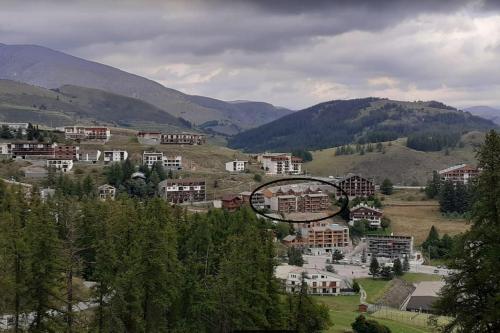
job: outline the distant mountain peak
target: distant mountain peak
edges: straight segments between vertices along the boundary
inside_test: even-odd
[[[235,134],[239,129],[243,130],[261,125],[288,114],[287,110],[275,107],[266,103],[255,103],[251,102],[234,104],[211,98],[200,96],[191,96],[170,88],[165,87],[157,82],[110,66],[83,59],[39,45],[10,45],[0,44],[0,79],[13,80],[50,89],[54,89],[66,85],[71,85],[97,89],[145,101],[174,116],[183,118],[196,125],[205,124],[209,122],[217,124],[212,130],[226,134]]]

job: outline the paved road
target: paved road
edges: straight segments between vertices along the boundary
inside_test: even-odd
[[[363,267],[358,265],[340,264],[335,264],[333,265],[338,275],[342,277],[349,278],[354,278],[369,277],[369,264],[367,263],[365,268],[361,268]],[[439,269],[435,266],[421,265],[412,265],[410,268],[410,272],[423,273],[427,274],[436,275],[447,276],[453,270],[445,269]],[[326,259],[330,259],[330,256],[316,256],[304,255],[303,257],[307,263],[303,267],[310,268],[315,268],[324,270],[326,265]]]

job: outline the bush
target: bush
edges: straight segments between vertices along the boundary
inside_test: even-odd
[[[262,176],[259,174],[254,174],[254,178],[253,176],[254,181],[259,182],[263,181],[262,180]]]

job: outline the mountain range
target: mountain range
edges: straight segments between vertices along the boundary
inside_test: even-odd
[[[362,99],[338,100],[321,103],[286,116],[274,121],[238,134],[229,139],[230,148],[242,149],[249,152],[272,151],[289,151],[295,149],[303,149],[314,150],[343,145],[355,142],[361,143],[389,141],[410,135],[421,134],[427,137],[446,135],[453,133],[458,136],[469,131],[476,130],[482,131],[498,127],[493,122],[435,101],[421,102],[405,102],[371,97]]]
[[[156,107],[156,111],[161,111],[167,114],[170,119],[182,118],[197,126],[220,133],[232,135],[249,128],[255,127],[279,118],[292,112],[287,109],[260,102],[252,102],[234,103],[201,96],[188,95],[174,89],[168,88],[154,81],[118,69],[113,67],[86,60],[44,47],[33,45],[10,45],[0,44],[0,79],[13,80],[48,89],[60,89],[64,86],[72,86],[74,91],[78,87],[96,89],[109,93],[144,101]]]
[[[473,106],[471,107],[466,108],[463,110],[469,112],[472,114],[491,120],[497,124],[500,125],[500,109],[489,107],[491,106]]]

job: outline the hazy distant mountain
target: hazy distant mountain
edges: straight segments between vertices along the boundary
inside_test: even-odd
[[[472,107],[466,108],[463,110],[469,112],[472,114],[483,117],[483,118],[491,120],[496,123],[500,125],[500,109],[496,109],[488,106],[474,106]]]
[[[77,123],[102,123],[127,127],[134,126],[170,128],[184,130],[188,129],[190,124],[182,119],[171,115],[155,106],[144,101],[96,89],[68,85],[52,90],[47,89],[9,80],[0,80],[0,119],[7,121],[32,122],[53,126],[57,126]]]
[[[229,140],[229,147],[243,149],[250,152],[267,151],[288,151],[299,148],[303,148],[313,150],[342,145],[354,142],[375,142],[392,140],[414,134],[425,135],[432,133],[439,135],[446,133],[460,134],[472,130],[483,130],[497,127],[493,122],[456,109],[435,101],[425,102],[405,102],[376,98],[362,98],[364,99],[339,100],[322,103],[291,114],[269,123],[238,134]]]
[[[167,88],[151,80],[109,66],[86,60],[44,47],[32,45],[8,45],[0,44],[0,79],[8,79],[52,89],[67,85],[71,85],[98,89],[143,100],[174,116],[183,118],[192,122],[197,125],[210,122],[205,128],[211,128],[210,124],[218,131],[229,134],[233,134],[241,129],[247,129],[277,119],[288,112],[280,108],[275,108],[265,103],[256,103],[250,106],[231,103],[200,96],[191,96],[173,89]]]

